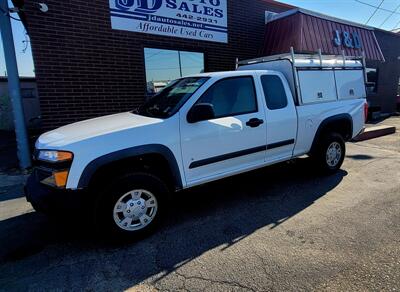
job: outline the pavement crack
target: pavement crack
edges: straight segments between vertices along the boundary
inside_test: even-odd
[[[273,274],[269,271],[268,271],[267,267],[269,266],[266,261],[261,255],[257,253],[255,246],[253,244],[253,253],[256,257],[261,263],[262,269],[266,278],[271,280],[272,286],[268,287],[271,288],[268,290],[274,290],[274,281],[272,281],[273,277]]]
[[[211,279],[203,277],[197,276],[188,276],[181,273],[177,271],[174,272],[174,273],[181,277],[186,281],[192,279],[193,279],[210,282],[210,283],[215,284],[229,285],[230,286],[248,290],[251,291],[258,291],[254,289],[254,288],[246,286],[242,284],[235,281],[219,280]],[[184,286],[185,287],[186,287],[185,283]]]

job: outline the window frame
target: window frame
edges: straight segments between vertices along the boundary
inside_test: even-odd
[[[287,92],[283,81],[281,77],[282,76],[280,76],[276,74],[263,74],[259,77],[260,79],[260,83],[264,97],[265,103],[268,110],[273,111],[284,109],[288,107],[289,105],[289,100]],[[284,107],[273,109],[270,108],[268,104],[267,97],[263,84],[262,77],[265,76],[273,76],[277,77],[280,81],[286,98],[286,104]]]
[[[239,75],[241,76],[237,76],[225,77],[217,80],[212,84],[209,87],[194,103],[188,111],[188,113],[198,104],[201,98],[209,92],[214,86],[223,81],[225,81],[231,79],[246,78],[250,78],[252,81],[255,103],[256,107],[254,111],[248,111],[233,115],[232,114],[216,117],[209,120],[214,120],[229,117],[239,116],[248,114],[252,113],[256,113],[259,112],[258,100],[256,88],[255,77],[252,75]],[[205,121],[209,121],[207,120],[202,120]]]

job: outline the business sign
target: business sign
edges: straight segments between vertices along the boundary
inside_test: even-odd
[[[184,38],[226,43],[228,42],[227,16],[227,0],[110,0],[111,23],[113,29],[125,30],[135,32]]]
[[[362,44],[361,39],[358,33],[357,32],[353,32],[351,33],[346,31],[340,32],[339,30],[335,30],[334,33],[334,39],[333,39],[335,46],[340,47],[340,46],[344,46],[347,48],[361,49],[362,48]]]

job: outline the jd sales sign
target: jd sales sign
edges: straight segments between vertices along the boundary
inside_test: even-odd
[[[226,43],[228,39],[227,18],[227,0],[110,0],[111,22],[113,29],[125,30],[143,33],[170,36],[192,39]]]

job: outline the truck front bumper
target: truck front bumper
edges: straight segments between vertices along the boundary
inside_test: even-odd
[[[33,173],[29,177],[25,186],[24,190],[27,201],[30,202],[35,210],[40,212],[47,213],[56,213],[61,210],[75,211],[81,210],[84,204],[86,191],[84,190],[74,190],[58,189],[51,187],[45,185],[41,183],[42,176],[39,169],[34,169]]]

